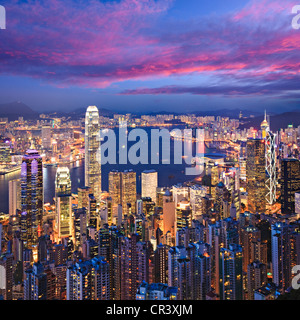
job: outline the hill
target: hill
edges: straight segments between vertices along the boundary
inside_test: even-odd
[[[39,113],[38,113],[25,104],[21,102],[12,102],[10,103],[0,104],[0,117],[3,117],[8,118],[9,121],[13,121],[19,119],[17,118],[22,117],[26,120],[31,119],[35,119],[39,117]]]

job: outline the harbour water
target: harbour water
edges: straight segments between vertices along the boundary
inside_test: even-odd
[[[108,164],[102,165],[101,169],[102,173],[102,191],[108,191],[108,175],[111,170],[118,170],[120,171],[132,169],[137,173],[137,192],[141,193],[141,175],[142,171],[152,169],[156,170],[158,173],[158,187],[169,187],[178,183],[182,183],[186,181],[193,180],[196,176],[186,175],[185,170],[188,166],[183,159],[182,164],[174,164],[174,146],[171,141],[170,148],[170,156],[171,164],[163,164],[160,160],[160,164],[154,165],[150,164],[146,165],[142,164],[132,165],[129,163],[125,165],[117,164],[112,165]],[[55,177],[57,168],[54,166],[51,166],[43,168],[44,196],[44,203],[53,203],[53,199],[55,195]],[[8,184],[10,180],[20,178],[20,171],[1,176],[0,177],[0,212],[8,213]],[[68,165],[70,172],[73,193],[77,193],[77,188],[85,186],[84,177],[84,160],[81,160]],[[207,150],[206,148],[205,152],[213,152],[213,150]],[[150,144],[149,142],[148,147],[150,152]],[[130,144],[128,142],[128,148],[130,148]]]

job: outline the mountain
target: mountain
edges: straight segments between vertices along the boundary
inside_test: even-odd
[[[35,119],[39,117],[39,113],[35,111],[33,111],[30,107],[25,104],[21,102],[12,102],[10,103],[0,104],[0,117],[4,118],[8,118],[9,121],[13,121],[19,119],[17,118],[22,117],[26,120],[31,119]]]
[[[194,114],[197,116],[217,116],[233,118],[238,119],[241,111],[242,112],[243,117],[256,117],[264,113],[262,113],[254,111],[247,110],[231,109],[215,109],[211,110],[197,110],[189,112],[185,112],[188,114]],[[178,115],[182,113],[176,112],[161,111],[159,112],[154,112],[142,113],[147,115],[164,114],[169,114]]]
[[[270,117],[270,129],[273,131],[277,131],[282,128],[286,128],[289,126],[287,125],[292,125],[296,127],[300,125],[300,112],[298,111],[292,111],[290,112],[285,112],[280,114],[272,115]],[[245,128],[247,129],[251,127],[258,129],[260,128],[260,125],[264,118],[264,116],[257,116],[259,117],[249,118],[243,122],[245,123],[243,123],[239,128],[241,129]]]

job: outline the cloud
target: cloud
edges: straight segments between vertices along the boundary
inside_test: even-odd
[[[191,14],[191,20],[172,19],[169,15],[169,9],[177,3],[170,0],[127,0],[104,2],[93,0],[38,1],[30,0],[23,2],[13,0],[4,4],[7,10],[7,29],[1,33],[0,58],[0,74],[23,76],[42,79],[58,87],[78,86],[92,88],[103,88],[128,80],[140,80],[179,77],[187,74],[200,75],[209,75],[222,82],[227,81],[227,86],[213,86],[209,83],[207,88],[198,86],[166,86],[159,88],[139,89],[123,92],[123,94],[143,94],[147,92],[169,94],[183,93],[216,95],[223,94],[229,95],[262,94],[267,90],[271,90],[267,83],[283,79],[286,89],[291,86],[300,69],[300,61],[299,57],[300,41],[299,32],[291,28],[291,12],[292,1],[264,1],[253,0],[238,12],[226,12],[220,17],[208,16],[198,20]],[[267,86],[263,91],[262,83]],[[238,81],[244,82],[239,86]]]

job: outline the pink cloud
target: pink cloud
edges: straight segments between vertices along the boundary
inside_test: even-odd
[[[298,32],[290,28],[290,19],[291,1],[252,0],[240,12],[226,13],[219,21],[210,21],[209,17],[202,22],[192,23],[186,28],[186,21],[179,21],[172,26],[167,19],[168,10],[173,4],[173,0],[124,0],[103,3],[95,0],[76,2],[69,0],[38,1],[30,0],[26,3],[20,4],[17,0],[13,0],[6,5],[10,19],[7,32],[1,33],[2,41],[0,47],[0,73],[22,75],[43,79],[61,87],[74,85],[98,88],[105,88],[114,83],[129,80],[141,80],[190,74],[207,74],[247,79],[254,78],[277,79],[284,76],[292,76],[299,72],[299,60],[300,38]]]

